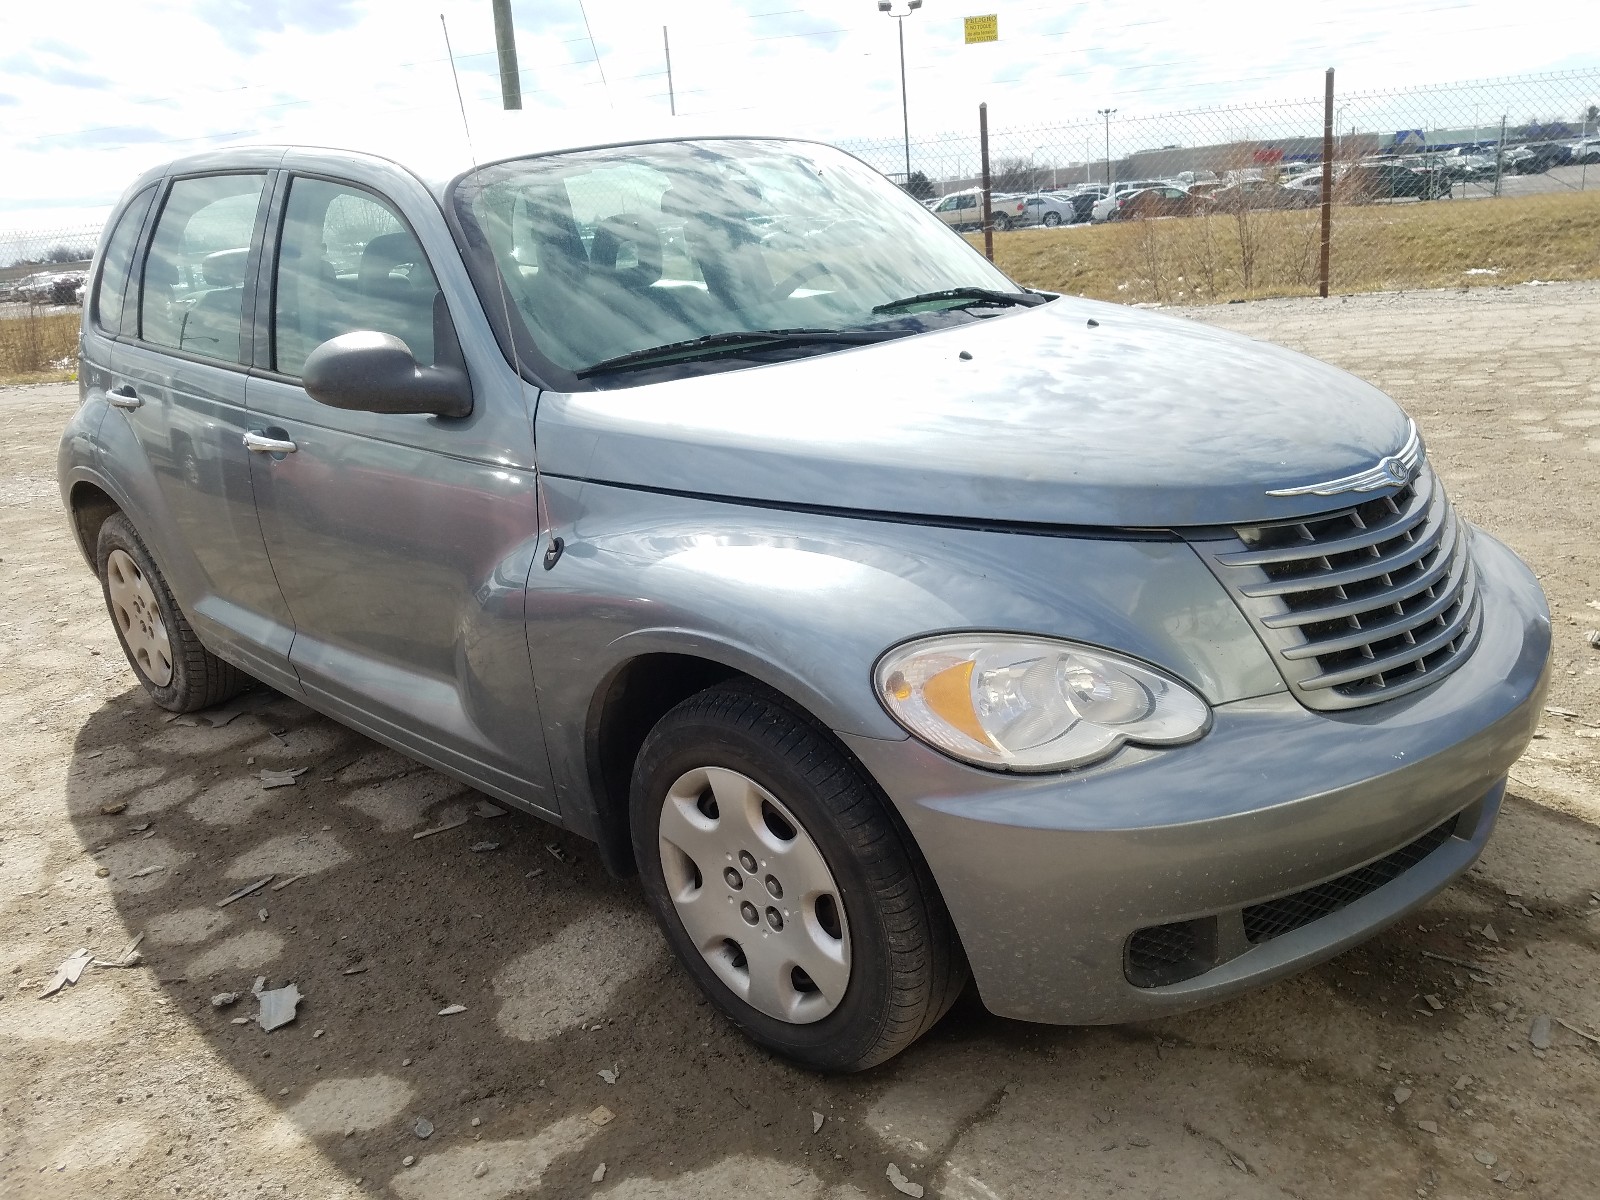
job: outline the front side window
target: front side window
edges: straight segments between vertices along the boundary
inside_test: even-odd
[[[138,237],[155,194],[154,185],[139,193],[123,212],[108,242],[95,288],[92,311],[97,325],[105,332],[114,335],[120,332],[126,290]]]
[[[421,365],[434,364],[434,309],[440,288],[416,237],[388,203],[355,186],[297,176],[291,184],[279,246],[274,289],[274,330],[275,370],[298,377],[309,353],[323,342],[341,334],[361,330],[391,334],[403,340]]]
[[[173,182],[155,230],[143,270],[140,306],[140,336],[147,342],[233,363],[248,363],[247,339],[242,337],[242,308],[247,260],[265,177],[257,174],[186,178]]]
[[[500,285],[541,355],[575,374],[612,358],[705,336],[794,329],[837,331],[890,327],[916,332],[874,308],[949,288],[984,289],[1025,295],[962,240],[954,239],[922,206],[870,168],[830,147],[773,140],[712,140],[657,143],[538,156],[481,168],[456,185],[454,200],[465,227],[482,231],[500,278],[484,303],[498,308]],[[971,195],[958,198],[962,208],[977,203]]]

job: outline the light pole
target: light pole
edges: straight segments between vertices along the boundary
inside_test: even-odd
[[[1105,154],[1107,195],[1111,194],[1112,186],[1111,159],[1109,145],[1109,128],[1110,116],[1116,112],[1116,108],[1104,108],[1096,111],[1105,119]]]
[[[911,176],[909,144],[909,122],[907,98],[903,24],[904,19],[922,6],[922,0],[906,0],[906,10],[902,12],[895,12],[893,0],[878,0],[878,10],[895,18],[898,30],[900,69],[901,80],[905,165],[905,187],[909,193]]]

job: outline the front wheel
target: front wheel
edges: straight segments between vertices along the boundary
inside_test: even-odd
[[[764,688],[729,685],[702,691],[671,710],[648,735],[635,764],[630,801],[634,850],[646,896],[678,958],[716,1006],[758,1043],[803,1065],[823,1071],[858,1071],[885,1061],[914,1042],[945,1013],[966,982],[968,970],[952,925],[926,867],[874,784],[810,717]]]
[[[1047,227],[1055,227],[1060,225],[1062,220],[1061,216],[1057,213],[1053,212],[1047,212],[1042,219],[1042,224]]]

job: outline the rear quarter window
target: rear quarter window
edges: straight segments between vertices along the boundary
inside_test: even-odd
[[[113,336],[120,333],[125,304],[126,291],[138,237],[156,191],[153,184],[139,193],[122,212],[108,242],[95,285],[91,306],[92,321],[100,330]]]

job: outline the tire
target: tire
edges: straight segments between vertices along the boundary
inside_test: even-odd
[[[201,643],[170,592],[163,575],[130,521],[122,513],[114,513],[101,525],[96,548],[96,563],[106,604],[123,649],[138,680],[160,707],[181,714],[214,706],[245,690],[252,681],[242,672],[212,655]]]
[[[1010,230],[1010,218],[1003,214],[995,214],[993,217],[993,228],[997,231],[1002,232]]]
[[[753,684],[729,684],[699,692],[668,712],[647,736],[635,764],[630,799],[631,833],[643,890],[676,955],[713,1004],[758,1044],[805,1067],[826,1072],[855,1072],[882,1063],[910,1045],[942,1017],[968,982],[968,965],[930,872],[877,786],[813,719],[778,694]]]
[[[1046,212],[1042,219],[1042,224],[1047,227],[1055,227],[1061,225],[1061,218],[1059,214],[1054,212]]]

